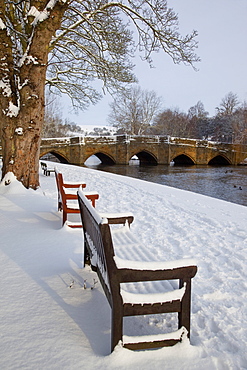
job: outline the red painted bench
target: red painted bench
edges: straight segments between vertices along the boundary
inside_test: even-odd
[[[58,192],[58,210],[62,212],[63,216],[62,217],[62,225],[68,220],[68,214],[79,214],[80,212],[78,202],[77,191],[79,187],[86,188],[86,183],[80,183],[64,182],[62,173],[55,167],[55,174]],[[96,192],[85,192],[85,196],[89,199],[94,207],[97,199],[99,198],[99,194]],[[82,227],[81,223],[67,222],[68,226],[74,228],[78,227]],[[68,202],[73,201],[75,202]]]

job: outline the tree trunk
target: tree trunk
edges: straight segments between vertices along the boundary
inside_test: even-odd
[[[30,188],[36,189],[39,185],[39,157],[42,127],[44,118],[44,91],[50,40],[60,26],[62,17],[67,6],[65,2],[54,1],[55,6],[49,10],[47,18],[39,22],[34,21],[35,16],[29,16],[30,28],[30,34],[27,35],[28,43],[24,52],[22,58],[17,58],[17,52],[7,29],[3,27],[0,28],[1,43],[0,48],[0,118],[2,127],[3,164],[2,179],[8,171],[13,173],[19,181],[21,181],[26,188]],[[39,11],[43,11],[45,2],[39,1],[40,6]],[[5,10],[0,6],[0,16]]]
[[[39,186],[39,153],[40,149],[41,133],[44,115],[44,87],[46,68],[44,67],[37,67],[34,65],[30,70],[28,77],[29,81],[33,81],[33,83],[22,89],[20,101],[17,103],[20,104],[18,115],[10,116],[4,116],[3,127],[3,172],[2,170],[3,176],[9,172],[13,172],[19,181],[21,181],[26,188],[31,187],[35,189]]]

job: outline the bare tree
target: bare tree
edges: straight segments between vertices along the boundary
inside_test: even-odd
[[[197,34],[195,31],[183,38],[178,31],[178,16],[167,5],[166,0],[125,0],[114,2],[101,0],[0,0],[0,107],[0,119],[2,123],[3,163],[2,176],[11,171],[27,187],[36,188],[39,184],[38,173],[39,151],[45,104],[44,93],[46,80],[50,88],[69,94],[74,105],[84,109],[90,102],[96,103],[100,96],[93,84],[94,79],[102,80],[104,88],[113,91],[134,80],[130,58],[137,47],[145,59],[151,63],[151,53],[161,49],[171,57],[175,63],[183,62],[191,65],[198,60],[194,52],[196,45],[195,38]],[[137,45],[133,42],[131,21],[138,35]]]
[[[237,108],[238,108],[239,104],[238,96],[232,92],[229,92],[222,100],[219,106],[220,107],[216,107],[217,115],[224,116],[228,116],[232,115]]]
[[[152,126],[152,131],[154,134],[161,135],[166,135],[180,137],[189,137],[188,130],[190,122],[186,113],[180,112],[178,108],[174,108],[176,109],[165,109],[164,111],[157,115]]]
[[[198,101],[195,106],[190,107],[188,111],[188,118],[191,119],[195,118],[198,119],[205,119],[208,115],[209,113],[205,110],[204,105],[201,101]]]
[[[48,93],[45,98],[45,109],[44,120],[42,130],[42,137],[44,137],[48,138],[57,137],[58,129],[59,125],[63,125],[63,122],[61,114],[61,105],[59,101],[55,95]]]
[[[195,106],[190,107],[188,111],[188,117],[189,121],[188,130],[187,135],[188,133],[188,137],[198,139],[205,137],[205,127],[203,126],[207,126],[207,118],[209,114],[206,110],[205,111],[204,104],[200,101],[198,101]]]
[[[127,133],[133,135],[140,135],[144,134],[147,129],[152,122],[155,116],[158,112],[160,108],[162,99],[156,95],[154,91],[141,90],[139,86],[137,87],[133,87],[129,90],[118,93],[114,100],[110,105],[111,111],[109,115],[108,121],[112,126],[117,128],[119,132],[123,133]]]
[[[234,113],[231,118],[231,123],[233,132],[233,136],[232,140],[234,143],[241,144],[247,144],[247,103],[245,102],[244,102],[239,109],[237,109]]]

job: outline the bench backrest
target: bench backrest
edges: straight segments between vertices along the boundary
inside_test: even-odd
[[[102,218],[84,195],[81,187],[78,192],[78,199],[82,221],[85,245],[89,253],[92,267],[95,268],[99,277],[104,290],[110,304],[112,306],[112,297],[111,290],[112,282],[110,277],[116,270],[116,266],[113,259],[113,248],[110,229],[106,219]]]
[[[65,205],[66,205],[65,192],[64,194],[63,183],[63,178],[62,173],[60,173],[55,167],[55,176],[57,185],[58,193],[58,202],[59,204],[62,203]],[[61,206],[60,204],[59,209]]]
[[[66,203],[67,199],[66,194],[64,188],[67,187],[68,187],[64,182],[62,173],[57,170],[57,168],[55,168],[55,175],[58,191],[58,198],[59,202],[62,202],[64,207],[66,207]],[[80,185],[76,186],[79,187],[79,186]],[[69,199],[71,199],[70,197]]]

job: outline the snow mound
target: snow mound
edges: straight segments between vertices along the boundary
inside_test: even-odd
[[[15,175],[11,172],[8,172],[4,177],[0,184],[0,194],[4,195],[5,194],[26,194],[29,190],[25,188],[22,184],[22,183],[17,180]]]

